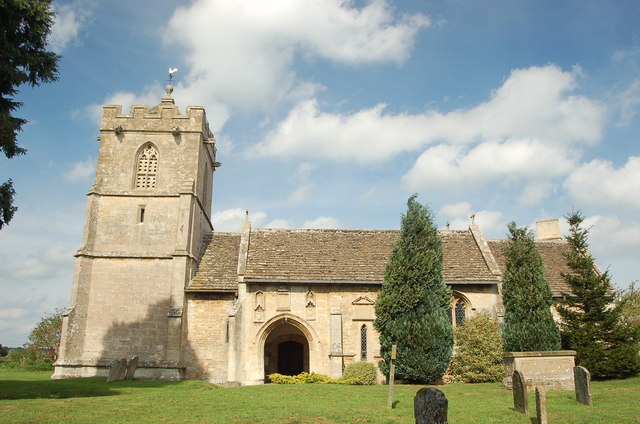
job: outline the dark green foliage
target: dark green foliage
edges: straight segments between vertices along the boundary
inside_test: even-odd
[[[361,385],[371,385],[376,384],[377,374],[376,368],[374,364],[367,362],[362,361],[360,362],[355,362],[348,365],[345,369],[342,376],[346,379],[357,379]]]
[[[415,195],[409,198],[407,214],[402,217],[400,234],[386,267],[383,285],[375,305],[376,318],[374,322],[375,327],[380,334],[381,354],[384,360],[379,363],[382,373],[388,375],[392,345],[397,344],[396,377],[414,381],[428,382],[437,380],[444,374],[450,361],[453,344],[453,330],[447,312],[450,307],[451,291],[443,282],[442,271],[442,251],[441,240],[433,223],[432,214],[428,207],[420,204]]]
[[[567,238],[570,248],[567,257],[567,264],[571,271],[563,276],[572,293],[564,295],[558,310],[562,318],[563,339],[569,348],[577,351],[577,363],[589,370],[594,378],[619,378],[637,374],[640,370],[639,343],[639,328],[622,320],[622,305],[614,305],[615,294],[608,273],[599,271],[588,249],[588,230],[581,227],[585,217],[578,211],[571,214],[566,217],[570,225],[570,232]]]
[[[505,373],[503,358],[503,341],[498,323],[488,312],[482,312],[466,320],[464,325],[456,327],[455,332],[456,351],[449,367],[448,374],[452,376],[454,381],[471,383],[492,382],[501,381]]]
[[[28,337],[30,343],[28,345],[29,349],[33,349],[40,352],[45,359],[53,363],[57,358],[58,350],[60,342],[62,323],[62,309],[57,309],[52,313],[45,314],[32,330]]]
[[[503,279],[503,302],[505,307],[504,326],[504,335],[505,350],[513,352],[542,351],[560,350],[560,333],[551,313],[552,293],[549,285],[544,276],[544,268],[541,256],[536,248],[532,232],[525,228],[518,228],[514,221],[508,225],[510,235],[505,249],[506,267]]]
[[[0,229],[11,220],[14,214],[17,209],[13,204],[13,200],[15,193],[13,188],[11,178],[8,181],[0,185]]]
[[[11,115],[22,105],[14,99],[20,85],[27,84],[34,86],[57,79],[57,64],[59,56],[47,50],[46,42],[53,22],[53,15],[50,11],[51,0],[0,0],[0,150],[9,158],[26,153],[24,149],[17,144],[17,134],[27,121]],[[14,192],[10,181],[0,186],[0,229],[11,220],[16,208],[12,206]]]

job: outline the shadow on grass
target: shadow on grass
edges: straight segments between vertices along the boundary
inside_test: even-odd
[[[105,378],[80,378],[82,379],[39,380],[0,379],[0,399],[10,400],[44,398],[56,398],[60,399],[64,398],[110,396],[121,394],[123,389],[132,388],[157,388],[168,385],[179,384],[179,382],[167,381],[122,381],[106,383]]]

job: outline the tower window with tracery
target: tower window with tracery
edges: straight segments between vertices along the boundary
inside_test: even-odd
[[[136,178],[136,188],[148,189],[155,188],[158,163],[158,151],[153,145],[149,144],[144,147],[138,156]]]

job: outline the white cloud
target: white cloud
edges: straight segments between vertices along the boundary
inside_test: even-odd
[[[525,206],[533,206],[539,204],[543,200],[548,197],[555,192],[556,186],[552,183],[542,181],[544,182],[529,182],[524,189],[518,199],[520,205]]]
[[[165,42],[176,44],[186,51],[187,72],[183,85],[175,92],[185,93],[192,98],[202,98],[234,108],[249,108],[270,109],[282,100],[309,96],[321,87],[311,81],[302,81],[292,68],[295,57],[311,59],[320,58],[350,65],[366,63],[403,63],[409,55],[418,31],[429,26],[429,19],[422,15],[394,16],[392,8],[385,0],[375,0],[360,8],[341,0],[264,0],[259,2],[247,0],[199,0],[188,6],[178,8],[172,17],[165,32]]]
[[[65,271],[73,267],[73,259],[74,249],[67,246],[59,245],[54,245],[38,249],[21,262],[12,264],[3,263],[0,267],[0,272],[8,278],[18,280],[28,279],[33,280],[48,279],[56,276],[63,270]]]
[[[27,312],[25,309],[19,308],[6,308],[4,309],[0,309],[0,319],[4,319],[8,318],[11,319],[15,319],[24,317]]]
[[[265,228],[292,228],[292,227],[291,223],[287,220],[283,219],[276,219],[269,222],[269,223],[265,225]]]
[[[640,111],[640,79],[636,79],[630,83],[627,89],[617,95],[617,102],[620,112],[620,120],[619,125],[629,125],[635,117]]]
[[[49,44],[54,52],[59,53],[63,52],[70,43],[78,40],[80,31],[86,26],[93,13],[94,2],[78,1],[69,4],[59,5],[54,5],[53,10],[55,14],[54,22],[48,40]]]
[[[586,218],[584,222],[584,228],[589,228],[589,238],[590,250],[598,265],[603,269],[607,269],[611,263],[617,265],[609,270],[615,282],[623,286],[638,278],[638,251],[640,251],[640,221],[623,221],[617,217],[613,216],[594,215]]]
[[[141,94],[137,94],[129,92],[117,92],[106,97],[101,104],[92,104],[82,111],[74,111],[73,115],[77,117],[88,117],[98,124],[99,124],[102,118],[103,105],[121,105],[123,114],[130,114],[130,109],[132,105],[143,105],[154,106],[160,103],[160,99],[167,94],[158,82],[145,86]]]
[[[463,230],[468,228],[471,223],[471,214],[475,215],[475,222],[480,228],[483,234],[487,237],[501,237],[504,232],[506,227],[502,213],[498,211],[485,210],[475,211],[472,208],[470,203],[466,202],[459,202],[461,203],[449,204],[442,207],[437,215],[445,219],[450,225],[450,229],[455,230]]]
[[[429,149],[419,156],[414,165],[403,177],[404,183],[412,190],[420,190],[433,189],[445,192],[457,192],[481,185],[489,181],[499,180],[503,183],[528,179],[539,180],[565,175],[572,169],[574,162],[570,157],[570,153],[557,146],[551,146],[537,140],[512,140],[502,143],[493,141],[482,143],[468,151],[465,147],[442,144]]]
[[[313,220],[308,220],[303,223],[303,228],[308,229],[338,229],[343,227],[339,219],[331,217],[325,216],[321,216]]]
[[[297,187],[294,190],[288,197],[288,202],[291,204],[295,204],[303,202],[308,199],[315,187],[314,183],[311,179],[311,173],[315,166],[315,165],[309,163],[303,162],[298,167],[294,174],[292,175],[292,179],[297,183]]]
[[[212,221],[215,231],[230,232],[242,232],[243,226],[246,216],[246,210],[239,208],[231,208],[217,212],[212,215]],[[266,217],[266,213],[259,211],[257,212],[250,212],[249,217],[252,227],[259,227]]]
[[[84,161],[76,162],[71,169],[64,174],[64,179],[72,183],[89,181],[92,176],[94,175],[96,167],[96,158],[89,157]]]
[[[630,156],[623,167],[617,168],[609,161],[596,159],[582,165],[573,171],[565,181],[564,186],[574,199],[581,204],[588,205],[606,205],[610,208],[621,209],[640,209],[640,156]]]
[[[589,144],[600,140],[605,117],[605,108],[594,100],[571,94],[576,88],[577,70],[565,71],[553,65],[514,70],[501,87],[493,92],[489,100],[472,108],[443,113],[430,109],[421,114],[386,113],[386,106],[382,104],[346,115],[321,112],[316,100],[301,101],[290,113],[263,141],[252,148],[251,154],[267,156],[294,156],[369,163],[389,160],[399,153],[417,150],[429,144],[440,142],[455,145],[463,145],[486,142],[514,144],[516,140],[529,140],[550,150],[577,144]]]

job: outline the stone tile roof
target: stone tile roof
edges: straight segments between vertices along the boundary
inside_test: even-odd
[[[217,233],[208,235],[204,242],[208,244],[199,264],[198,271],[187,287],[188,290],[233,291],[237,289],[237,282],[238,278],[237,271],[241,234],[235,233]]]
[[[568,250],[568,243],[564,240],[538,240],[535,242],[538,250],[541,254],[545,268],[545,276],[551,287],[554,296],[563,293],[570,293],[570,289],[565,283],[561,273],[569,273],[570,270],[566,264],[565,254]],[[506,244],[507,240],[489,240],[488,242],[495,258],[504,273],[506,262],[503,252],[504,247]]]
[[[445,281],[459,282],[472,281],[493,281],[497,282],[498,277],[491,272],[470,230],[459,231],[445,230],[439,231],[442,238],[443,250],[443,273]]]
[[[385,266],[399,231],[371,230],[278,230],[260,229],[251,233],[245,279],[303,280],[382,281]]]
[[[382,282],[385,266],[399,234],[399,230],[350,230],[259,229],[251,231],[244,280],[273,280],[339,282]],[[452,231],[440,231],[443,242],[443,271],[445,282],[497,282],[499,277],[491,272],[470,230]],[[230,290],[237,287],[237,269],[241,234],[215,233],[203,256],[198,271],[187,290]]]

